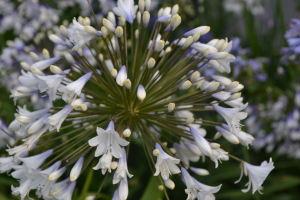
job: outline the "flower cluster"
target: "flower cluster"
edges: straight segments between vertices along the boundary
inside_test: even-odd
[[[272,160],[263,162],[260,166],[253,166],[223,150],[215,141],[221,137],[233,144],[241,144],[248,147],[254,139],[251,135],[242,131],[241,121],[247,117],[247,113],[243,111],[246,107],[240,92],[245,86],[222,75],[201,76],[199,70],[207,64],[222,73],[231,71],[230,64],[236,59],[230,52],[233,43],[223,39],[215,39],[206,44],[198,42],[200,36],[209,32],[210,26],[200,26],[185,33],[178,39],[171,41],[171,35],[178,30],[182,20],[178,14],[179,6],[160,8],[153,28],[148,28],[151,16],[149,12],[151,5],[151,0],[140,0],[136,6],[133,0],[118,0],[117,5],[100,24],[94,15],[95,27],[91,27],[91,20],[87,17],[73,18],[73,24],[68,27],[60,25],[60,33],[49,35],[49,39],[55,44],[54,56],[47,55],[32,64],[24,62],[19,80],[23,84],[11,92],[15,102],[22,98],[40,93],[50,99],[51,106],[33,111],[19,107],[14,120],[8,127],[8,131],[17,131],[27,134],[23,142],[7,150],[10,157],[0,158],[0,172],[15,170],[10,174],[20,182],[18,187],[12,186],[12,195],[20,195],[22,200],[34,189],[37,197],[45,199],[71,200],[76,181],[84,170],[91,167],[95,170],[100,170],[105,177],[114,172],[112,184],[118,184],[113,196],[114,200],[126,200],[129,194],[128,180],[134,176],[128,170],[127,161],[135,152],[128,154],[131,140],[131,133],[135,135],[145,152],[147,159],[161,190],[174,189],[173,174],[180,174],[185,185],[188,199],[212,199],[222,186],[212,187],[204,184],[191,177],[188,170],[200,175],[209,175],[208,170],[191,167],[190,162],[197,162],[201,156],[210,158],[218,168],[219,162],[232,158],[246,166],[245,175],[249,174],[249,189],[252,185],[253,193],[262,189],[261,185],[274,167]],[[195,117],[202,112],[218,113],[223,119],[223,123]],[[214,127],[217,132],[213,137],[202,127]],[[101,190],[101,185],[97,193],[86,199],[96,199]],[[99,164],[90,166],[95,158]],[[73,166],[67,176],[65,170]],[[89,51],[90,58],[86,56],[85,50]]]

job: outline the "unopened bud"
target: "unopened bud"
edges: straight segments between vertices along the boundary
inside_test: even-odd
[[[107,34],[108,36],[107,28],[103,26],[101,27],[101,31],[103,38],[106,38]]]
[[[212,92],[218,89],[218,88],[220,84],[219,82],[214,82],[210,84],[205,90],[207,92]]]
[[[206,176],[210,174],[209,173],[206,169],[198,168],[191,167],[190,170],[198,175],[202,176]]]
[[[163,191],[164,189],[163,185],[159,185],[158,188],[159,190]]]
[[[30,52],[29,54],[32,59],[36,61],[39,61],[40,60],[39,56],[35,53],[34,52]]]
[[[139,0],[138,5],[139,7],[139,11],[143,14],[144,13],[145,5],[145,1],[143,0]]]
[[[197,71],[195,71],[190,77],[191,82],[193,82],[198,81],[196,80],[200,77],[200,73]]]
[[[188,80],[184,82],[179,89],[180,90],[185,90],[189,89],[192,85],[192,83]]]
[[[145,10],[148,11],[150,10],[151,4],[151,0],[145,0]]]
[[[23,69],[27,71],[30,71],[30,67],[28,63],[24,62],[21,62],[20,64]]]
[[[191,116],[187,118],[186,123],[187,124],[189,125],[190,124],[194,122],[194,118]]]
[[[119,16],[120,24],[121,26],[125,26],[126,24],[126,19],[123,14],[120,18]]]
[[[176,154],[177,152],[178,151],[174,148],[173,148],[168,149],[172,152],[170,153]]]
[[[166,180],[164,180],[165,186],[170,189],[173,190],[175,188],[175,184],[172,180],[168,179]]]
[[[115,14],[114,13],[110,11],[109,13],[108,11],[108,14],[107,19],[111,22],[112,22],[113,25],[116,26],[116,21]]]
[[[158,18],[163,16],[164,12],[164,8],[161,8],[158,12]]]
[[[237,99],[241,97],[241,93],[235,93],[231,95],[226,101],[232,101]]]
[[[33,119],[29,117],[25,116],[21,116],[17,117],[17,120],[22,123],[26,123],[27,124],[33,122]]]
[[[124,86],[128,89],[132,88],[131,87],[131,83],[130,79],[127,79],[124,84],[126,85]]]
[[[154,51],[157,52],[161,52],[159,51],[163,50],[165,43],[165,41],[161,40],[160,41],[159,40],[155,46],[155,47]]]
[[[131,133],[131,130],[128,128],[123,131],[123,136],[126,137],[130,137]]]
[[[115,161],[111,163],[111,169],[113,169],[113,170],[117,168],[118,166],[118,162]]]
[[[42,51],[43,55],[44,60],[45,59],[49,59],[50,57],[49,51],[48,50],[44,48]]]
[[[156,63],[155,59],[151,57],[148,61],[148,69],[150,69],[154,67]]]
[[[123,28],[120,26],[119,25],[116,29],[115,34],[118,38],[121,38],[123,35]]]
[[[158,149],[154,149],[153,152],[154,157],[155,156],[159,156],[160,155],[160,151]]]
[[[171,19],[170,25],[172,29],[171,30],[173,31],[180,25],[181,21],[181,17],[177,14],[175,15],[174,15]]]
[[[115,33],[115,26],[112,24],[113,23],[108,20],[104,18],[103,19],[103,24],[107,30],[113,33]]]
[[[182,46],[182,48],[183,50],[189,47],[193,42],[193,37],[191,36],[189,36],[185,41]]]
[[[41,76],[45,76],[45,75],[42,71],[37,68],[31,68],[31,72],[34,74]]]
[[[239,85],[239,82],[237,81],[235,81],[231,83],[225,88],[225,91],[227,91],[231,90],[235,88]]]
[[[82,103],[80,107],[82,111],[86,111],[88,107],[87,106],[84,102],[83,105]]]
[[[82,57],[83,56],[82,49],[80,46],[77,50],[77,53]]]
[[[78,18],[78,24],[79,22],[82,26],[83,24],[83,18],[84,17],[80,16]]]
[[[170,53],[172,49],[171,47],[167,47],[165,51],[165,53]]]
[[[211,59],[218,60],[227,58],[229,55],[227,52],[219,52],[217,53],[211,54],[206,56],[206,58]]]
[[[84,199],[86,200],[95,200],[96,199],[96,195],[92,195],[94,196],[89,196]]]
[[[83,156],[82,158],[81,156],[73,167],[70,173],[70,182],[72,182],[76,180],[77,180],[77,179],[79,176],[83,166],[84,160]]]
[[[91,26],[84,26],[84,30],[91,35],[95,35],[93,36],[99,35],[97,30]]]
[[[118,73],[116,69],[114,68],[112,68],[111,70],[111,74],[115,79],[117,77]]]
[[[63,25],[61,25],[60,28],[61,33],[66,37],[68,37],[68,33],[66,27]]]
[[[204,81],[204,79],[199,81],[198,80],[196,87],[198,89],[201,87]]]
[[[62,168],[51,173],[48,178],[49,181],[53,181],[56,180],[61,177],[64,172],[66,171],[66,167],[62,167]]]
[[[135,34],[136,39],[140,38],[139,37],[139,31],[140,30],[136,29]]]
[[[62,74],[63,72],[60,68],[54,65],[51,65],[50,67],[50,71],[55,74]]]
[[[217,132],[214,137],[213,139],[216,140],[222,136],[220,132]]]
[[[104,59],[103,54],[99,54],[98,57],[101,62],[103,62]]]
[[[150,19],[150,13],[147,11],[145,11],[143,15],[143,26],[146,28],[148,26]]]
[[[210,143],[210,147],[213,149],[219,149],[220,148],[220,144],[216,143]]]
[[[137,92],[137,96],[139,99],[139,100],[143,101],[144,100],[146,96],[146,92],[143,86],[144,85],[139,85],[138,88]]]
[[[201,36],[199,32],[196,32],[193,36],[193,43],[197,42],[199,40],[200,36]]]
[[[161,143],[163,144],[163,146],[167,147],[167,144],[169,143],[166,142]]]
[[[168,108],[168,112],[172,112],[173,111],[175,107],[175,103],[169,103]]]
[[[137,21],[139,25],[141,21],[141,12],[139,10],[137,13]]]
[[[177,4],[172,7],[171,15],[173,16],[177,14],[179,10],[179,5]]]
[[[244,87],[242,84],[239,84],[238,86],[233,89],[229,90],[228,91],[228,92],[232,92],[232,93],[241,91]]]

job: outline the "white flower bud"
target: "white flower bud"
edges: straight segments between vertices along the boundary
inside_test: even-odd
[[[167,47],[165,51],[165,53],[167,53],[171,52],[172,48],[171,47]]]
[[[244,87],[242,84],[239,84],[236,88],[229,90],[226,91],[231,92],[233,93],[241,91]]]
[[[171,19],[170,25],[172,29],[171,30],[173,31],[180,25],[181,21],[181,17],[177,14],[175,15],[174,15]]]
[[[179,5],[177,4],[172,7],[171,15],[173,16],[177,14],[179,10]]]
[[[163,144],[163,146],[167,147],[168,143],[166,142],[161,143]]]
[[[131,87],[131,83],[130,79],[127,79],[124,84],[126,85],[124,86],[128,89],[132,88]]]
[[[165,45],[165,41],[161,40],[157,42],[154,49],[155,52],[160,52],[162,49],[163,51],[163,49]]]
[[[164,189],[163,185],[159,185],[158,188],[159,190],[163,191]]]
[[[216,81],[220,82],[222,85],[227,86],[233,82],[228,78],[223,76],[217,75],[211,75],[211,78],[215,80]]]
[[[23,69],[27,71],[30,71],[30,67],[28,63],[24,62],[21,62],[20,64]]]
[[[96,199],[96,195],[92,195],[94,196],[89,196],[84,199],[86,200],[95,200]]]
[[[164,8],[161,8],[158,12],[158,18],[162,17],[164,13]]]
[[[199,32],[196,32],[193,36],[193,43],[197,42],[199,40],[200,36],[201,36]]]
[[[113,170],[117,168],[118,166],[118,162],[115,161],[111,163],[111,169],[113,169]]]
[[[201,87],[204,81],[204,79],[199,81],[198,80],[196,87],[198,89]]]
[[[124,66],[122,66],[118,74],[117,75],[116,81],[118,85],[123,86],[125,82],[127,79],[127,72],[125,64]]]
[[[99,54],[98,57],[101,62],[103,62],[104,59],[103,54]]]
[[[179,89],[180,90],[185,90],[189,89],[192,85],[192,83],[188,80],[183,83],[182,84]]]
[[[64,172],[66,171],[66,167],[64,167],[60,168],[60,169],[53,172],[49,175],[48,180],[50,181],[54,181],[61,177]]]
[[[77,179],[79,176],[83,166],[84,159],[85,158],[81,157],[79,159],[73,167],[70,173],[70,182],[72,182],[76,180],[77,180]]]
[[[210,174],[209,173],[206,169],[198,168],[191,167],[190,170],[198,175],[202,176],[206,176]]]
[[[146,92],[143,86],[141,85],[138,86],[137,96],[139,99],[139,100],[143,101],[144,100],[146,96]]]
[[[184,42],[182,46],[182,48],[183,50],[189,47],[193,42],[193,37],[191,36],[189,36]]]
[[[172,112],[173,111],[175,107],[175,103],[169,103],[168,108],[168,112]]]
[[[45,75],[42,71],[37,68],[31,68],[31,72],[34,74],[41,76],[45,76]]]
[[[68,33],[66,27],[63,25],[61,25],[60,28],[61,33],[66,37],[68,37]]]
[[[220,84],[219,82],[213,82],[204,90],[207,92],[212,92],[218,89],[218,88]]]
[[[165,186],[170,189],[173,190],[175,188],[175,184],[172,180],[168,179],[166,180],[164,180]]]
[[[63,72],[60,68],[54,65],[50,65],[50,71],[55,74],[62,74]]]
[[[151,4],[151,0],[145,0],[145,10],[148,11],[150,10]]]
[[[225,41],[226,40],[222,39],[218,41],[214,46],[214,47],[220,51],[220,50],[223,45]]]
[[[125,19],[124,15],[123,15],[119,17],[120,24],[121,26],[125,26],[126,24],[126,17]]]
[[[207,60],[208,59],[213,59],[218,60],[223,59],[227,57],[228,57],[229,54],[226,52],[219,52],[217,53],[206,55]]]
[[[26,123],[27,124],[33,122],[34,119],[31,118],[26,116],[21,116],[17,117],[17,120],[22,123]]]
[[[115,14],[113,12],[109,11],[108,14],[107,18],[115,27],[116,25],[116,21]]]
[[[82,111],[86,111],[87,110],[87,106],[84,102],[83,105],[82,103],[80,107]]]
[[[219,149],[220,148],[220,144],[216,143],[210,143],[211,148],[214,149]]]
[[[54,34],[50,34],[49,37],[49,38],[53,43],[58,44],[65,45],[66,44],[64,40],[61,39],[61,38]]]
[[[117,77],[118,73],[116,69],[114,68],[112,68],[111,70],[111,74],[115,79]]]
[[[99,36],[99,34],[97,30],[91,26],[84,26],[84,30],[91,35],[98,36]]]
[[[32,59],[36,61],[39,61],[40,60],[39,56],[35,53],[34,52],[30,52],[29,54]]]
[[[107,28],[103,26],[101,27],[101,31],[103,38],[106,38],[107,34],[108,36]]]
[[[159,156],[160,155],[160,151],[158,149],[154,149],[153,152],[154,157],[155,156]]]
[[[223,137],[228,141],[233,144],[239,144],[239,140],[234,134],[223,128],[222,127],[216,126],[217,131],[220,132]]]
[[[196,80],[200,77],[200,73],[197,71],[195,71],[190,77],[191,82],[193,82],[198,81]]]
[[[49,51],[48,50],[44,48],[42,51],[43,57],[45,59],[49,59],[50,57]]]
[[[71,106],[75,109],[81,106],[84,102],[85,98],[83,98],[85,97],[74,100],[71,104]]]
[[[228,101],[232,101],[237,99],[241,97],[241,93],[236,93],[232,94],[228,99],[225,100]]]
[[[145,1],[143,0],[139,0],[138,5],[139,7],[139,11],[143,14],[144,13],[145,5]]]
[[[222,136],[220,132],[217,132],[214,137],[213,139],[216,140]]]
[[[211,49],[207,48],[205,49],[201,52],[204,57],[206,57],[208,54],[209,56],[210,50]]]
[[[146,28],[148,26],[150,19],[150,13],[147,11],[145,11],[143,15],[143,26]]]
[[[239,82],[237,81],[235,81],[233,82],[228,85],[227,86],[225,89],[225,91],[227,91],[231,90],[235,88],[239,85]]]
[[[194,122],[194,118],[191,116],[187,118],[186,123],[187,124],[189,125],[190,124]]]
[[[137,13],[137,21],[139,25],[141,21],[141,12],[139,10]]]
[[[131,130],[128,128],[123,131],[123,136],[126,137],[130,137],[131,133]]]
[[[112,24],[113,23],[108,20],[104,18],[103,19],[103,24],[107,30],[113,33],[115,33],[115,26]]]
[[[140,38],[139,37],[139,31],[140,30],[136,29],[135,34],[136,39]]]
[[[26,94],[30,94],[34,92],[37,92],[39,90],[35,88],[30,88],[22,86],[18,87],[16,90],[20,93]]]
[[[174,154],[178,153],[176,152],[178,151],[174,148],[170,148],[169,150]]]
[[[115,33],[116,37],[121,38],[123,35],[123,28],[120,26],[119,25],[116,29]]]
[[[154,67],[156,63],[155,59],[151,57],[148,61],[148,66],[147,64],[148,69],[150,69]]]
[[[79,22],[82,26],[83,24],[83,18],[84,17],[80,16],[78,18],[78,24]]]
[[[82,57],[83,56],[82,49],[80,46],[77,50],[77,53]]]

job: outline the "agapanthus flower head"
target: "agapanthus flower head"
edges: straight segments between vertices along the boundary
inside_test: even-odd
[[[50,57],[45,50],[42,57],[31,54],[36,62],[24,69],[19,79],[22,85],[12,96],[16,101],[22,96],[29,96],[42,92],[44,96],[50,96],[51,107],[31,112],[19,107],[16,118],[9,127],[12,131],[25,130],[29,135],[20,143],[8,150],[9,154],[24,163],[14,170],[21,170],[17,179],[25,177],[20,186],[13,189],[13,195],[21,194],[22,198],[36,188],[38,197],[57,199],[71,199],[76,182],[85,169],[101,170],[104,176],[113,176],[113,184],[118,184],[112,199],[127,199],[129,192],[128,181],[133,175],[129,173],[131,166],[127,166],[127,159],[135,159],[134,152],[129,151],[130,138],[135,136],[144,149],[155,178],[160,184],[162,189],[166,188],[175,189],[175,184],[171,179],[182,176],[187,187],[188,199],[214,198],[213,194],[221,188],[207,186],[193,179],[186,170],[190,168],[198,174],[208,175],[208,171],[192,168],[190,161],[196,162],[201,158],[209,157],[217,168],[220,161],[227,161],[231,157],[241,161],[224,150],[214,140],[220,137],[209,137],[210,133],[205,130],[206,127],[221,127],[222,123],[196,117],[196,113],[209,112],[221,115],[227,123],[226,134],[241,138],[242,144],[247,146],[252,140],[240,133],[242,127],[239,121],[246,118],[247,114],[241,111],[248,105],[242,103],[241,92],[244,86],[221,75],[215,76],[201,76],[199,70],[209,62],[221,72],[230,72],[230,64],[236,58],[229,53],[233,42],[216,39],[206,44],[198,42],[199,37],[211,29],[206,25],[188,31],[175,41],[171,41],[171,35],[183,26],[177,5],[160,9],[154,27],[148,28],[149,21],[152,16],[149,12],[151,1],[141,1],[135,6],[133,0],[118,0],[117,6],[113,10],[119,21],[110,13],[107,19],[103,18],[102,23],[95,18],[95,24],[91,24],[90,20],[80,17],[69,27],[60,26],[61,34],[51,35],[50,40],[55,43],[55,57]],[[19,156],[25,152],[37,152],[49,147],[53,148],[48,155],[28,166],[28,160],[36,157],[22,158]],[[60,180],[69,166],[73,166],[68,179]],[[45,187],[31,186],[37,180],[41,180]],[[98,161],[97,166],[92,166],[93,159]],[[56,106],[57,100],[65,106]],[[229,137],[222,133],[223,137],[228,140]],[[100,188],[98,192],[92,199],[99,195]],[[84,52],[90,50],[90,55]],[[9,157],[7,163],[12,162]],[[168,144],[173,145],[169,149]],[[27,166],[25,171],[23,165]]]

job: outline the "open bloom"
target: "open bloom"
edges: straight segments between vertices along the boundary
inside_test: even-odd
[[[246,162],[241,163],[240,168],[241,166],[241,174],[240,179],[235,182],[236,183],[240,182],[241,178],[242,180],[243,173],[243,171],[246,176],[248,175],[249,177],[249,182],[245,185],[249,188],[241,190],[244,192],[248,192],[252,185],[252,194],[254,194],[256,190],[257,191],[261,194],[262,194],[261,190],[263,189],[262,185],[265,180],[269,174],[275,167],[274,168],[274,163],[272,162],[272,158],[270,158],[269,163],[266,161],[262,162],[260,166],[255,166],[250,164]]]

